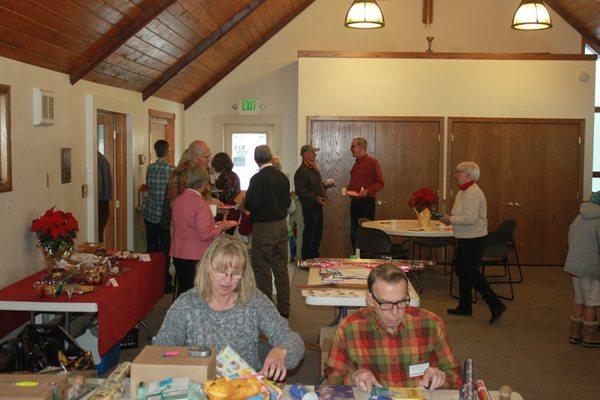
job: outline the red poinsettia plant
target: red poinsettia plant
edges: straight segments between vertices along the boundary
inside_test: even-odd
[[[432,190],[428,188],[423,188],[413,193],[411,198],[409,200],[409,206],[415,209],[420,212],[427,208],[431,210],[435,206],[438,204],[439,199],[437,194]]]
[[[31,231],[36,233],[37,238],[43,250],[47,251],[53,254],[57,253],[66,246],[72,247],[74,238],[79,230],[79,225],[72,213],[59,210],[55,210],[55,206],[50,209],[42,216],[32,222]]]

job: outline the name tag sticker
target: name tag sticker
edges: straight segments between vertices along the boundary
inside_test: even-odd
[[[430,365],[429,363],[421,363],[423,364],[410,365],[409,370],[409,377],[412,378],[416,377],[423,376],[425,372]]]

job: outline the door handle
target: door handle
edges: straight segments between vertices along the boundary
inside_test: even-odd
[[[521,204],[517,202],[515,204],[516,207],[521,208],[526,206],[526,203],[523,203]]]
[[[507,204],[508,206],[512,207],[516,206],[514,205],[516,204],[511,201],[510,200]]]
[[[377,200],[376,203],[377,206],[382,206],[388,202],[384,200]]]

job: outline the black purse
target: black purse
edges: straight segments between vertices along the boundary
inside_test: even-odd
[[[90,352],[83,349],[76,342],[60,325],[35,325],[27,324],[16,338],[0,344],[0,371],[26,371],[37,372],[49,367],[57,367],[69,370],[73,369],[82,370],[91,369],[95,366]]]

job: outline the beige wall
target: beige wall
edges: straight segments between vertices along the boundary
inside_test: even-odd
[[[594,61],[450,60],[399,59],[360,59],[300,58],[299,63],[299,83],[298,132],[306,132],[306,117],[319,115],[390,116],[499,117],[532,118],[582,118],[586,120],[584,159],[584,198],[590,195],[592,163],[592,141],[594,110],[594,87],[595,65]],[[589,75],[588,81],[580,81],[577,76],[582,70]],[[304,133],[298,133],[299,140],[304,139]]]
[[[103,108],[128,114],[130,123],[129,134],[133,140],[128,149],[130,162],[140,153],[148,154],[148,108],[176,113],[176,141],[181,143],[183,128],[183,108],[180,104],[154,98],[142,103],[141,94],[84,81],[71,86],[67,75],[36,67],[0,57],[0,83],[11,85],[11,118],[13,191],[0,194],[0,288],[40,269],[43,263],[34,235],[28,231],[32,220],[54,205],[61,209],[73,212],[80,224],[79,242],[88,239],[88,213],[85,199],[81,195],[81,185],[94,179],[93,162],[87,158],[87,153],[95,154],[87,148],[95,139],[87,140],[85,135],[95,132],[95,112],[90,119],[86,114],[92,105]],[[55,93],[55,124],[50,126],[34,126],[32,122],[32,90],[35,86]],[[72,183],[60,184],[60,151],[61,147],[70,147],[72,151]],[[145,169],[134,166],[129,169],[129,203],[133,204],[134,185],[140,184],[145,174]],[[129,214],[129,238],[132,239],[133,212]],[[49,173],[50,186],[46,188],[46,173]],[[90,188],[90,196],[94,196],[93,184]]]
[[[298,133],[298,73],[297,50],[368,50],[425,51],[427,43],[425,36],[435,36],[433,47],[435,51],[461,52],[531,52],[580,53],[581,37],[552,11],[554,29],[537,32],[521,32],[510,29],[510,23],[518,1],[506,0],[453,0],[435,1],[434,22],[428,30],[421,22],[422,2],[415,0],[392,0],[380,2],[386,19],[385,29],[365,31],[348,29],[343,26],[343,19],[351,1],[333,0],[316,0],[315,2],[186,111],[185,143],[199,138],[211,142],[214,152],[222,151],[222,138],[214,133],[214,116],[235,113],[230,106],[243,97],[254,97],[267,106],[263,114],[283,115],[283,170],[293,173],[297,165],[297,151],[306,139],[303,132]]]

